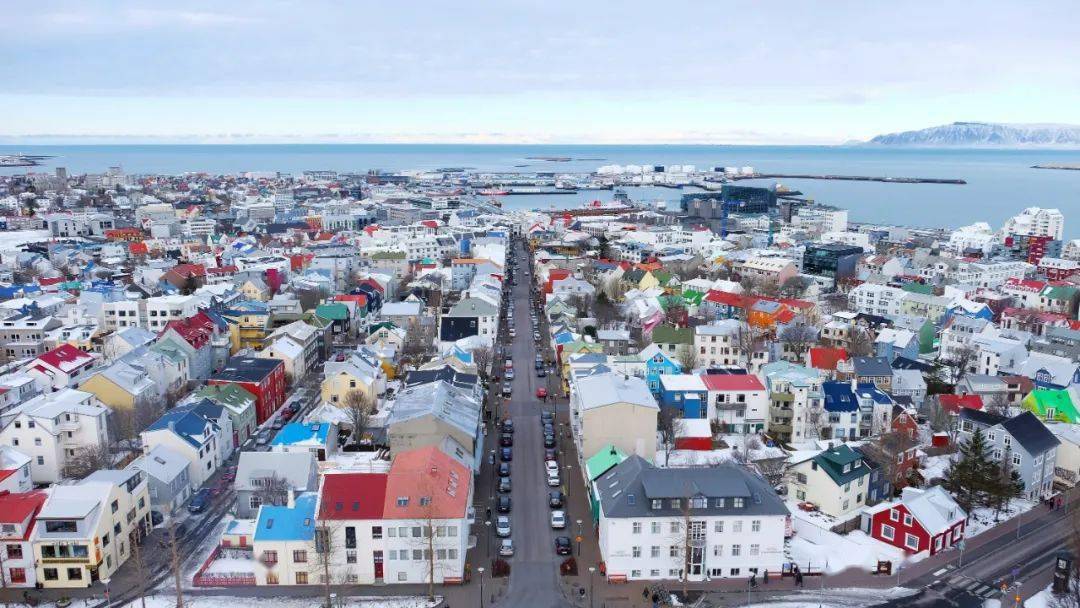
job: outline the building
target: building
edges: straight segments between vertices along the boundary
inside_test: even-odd
[[[481,430],[481,403],[474,395],[472,391],[456,387],[444,380],[410,386],[397,395],[386,424],[386,431],[391,455],[395,456],[422,447],[441,445],[445,438],[450,437],[468,456],[468,460],[478,469],[482,461],[483,437]]]
[[[33,547],[30,537],[37,520],[37,515],[47,499],[48,494],[44,492],[26,492],[22,493],[0,493],[0,552],[2,568],[2,588],[21,587],[35,587],[37,581]]]
[[[862,515],[862,530],[879,541],[898,547],[910,555],[926,552],[933,555],[953,547],[964,538],[967,514],[942,487],[936,486],[925,489],[905,488],[900,499],[867,508]]]
[[[789,511],[763,479],[738,466],[726,464],[708,468],[655,468],[639,456],[630,456],[599,477],[593,484],[598,503],[597,524],[599,544],[609,581],[646,580],[705,580],[709,578],[738,578],[762,575],[765,570],[778,571],[784,562],[784,540]]]
[[[1051,496],[1056,464],[1056,454],[1060,441],[1029,410],[1010,418],[964,407],[960,412],[960,421],[958,433],[958,443],[968,442],[976,430],[982,431],[992,458],[1003,462],[1013,470],[1017,471],[1024,484],[1024,497],[1029,500],[1037,500]]]
[[[270,418],[284,403],[286,395],[286,383],[284,362],[277,359],[238,356],[230,358],[223,369],[212,375],[208,382],[211,385],[235,384],[251,393],[255,398],[256,423],[261,424]]]
[[[40,355],[23,366],[22,371],[34,378],[39,387],[43,391],[54,391],[66,388],[78,388],[90,375],[96,361],[94,356],[65,343],[47,352]]]
[[[183,456],[188,462],[188,476],[193,486],[198,487],[203,485],[231,455],[233,446],[231,420],[222,408],[208,400],[178,406],[168,411],[141,433],[142,445],[146,455],[159,446],[165,446]]]
[[[280,506],[266,504],[259,506],[253,540],[253,554],[257,563],[255,567],[256,585],[303,585],[319,583],[323,571],[319,564],[316,542],[316,507],[318,495],[312,492],[295,496],[289,492],[287,504]]]
[[[721,425],[722,433],[755,434],[766,431],[769,415],[769,402],[768,391],[757,376],[750,374],[712,374],[706,373],[700,377],[708,392],[708,420],[714,420]]]
[[[97,449],[108,444],[108,410],[90,393],[69,389],[64,389],[57,392],[37,396],[0,415],[0,443],[17,448],[30,457],[31,480],[36,484],[56,483],[66,476],[66,466],[84,450]]]
[[[594,454],[605,445],[612,445],[624,453],[637,455],[651,461],[655,453],[657,421],[659,408],[644,380],[640,378],[612,373],[602,373],[578,378],[571,384],[570,407],[572,432],[580,455]]]
[[[1006,235],[1047,236],[1059,241],[1063,238],[1064,215],[1057,209],[1044,209],[1037,207],[1025,208],[1021,213],[1006,220],[1002,232]]]
[[[131,555],[132,534],[143,537],[151,529],[150,503],[145,476],[140,470],[101,470],[74,484],[54,486],[37,516],[38,520],[30,538],[33,543],[37,582],[44,588],[88,588],[95,582],[112,577]]]
[[[791,478],[788,482],[788,496],[800,502],[808,502],[827,515],[837,518],[846,518],[860,510],[866,504],[867,490],[871,469],[863,460],[863,455],[844,444],[823,451],[807,459],[791,463]]]
[[[823,276],[838,280],[851,277],[855,274],[856,264],[864,252],[861,247],[832,243],[821,244],[811,243],[806,246],[803,257],[802,273],[806,274]]]
[[[267,452],[245,451],[240,454],[234,486],[236,493],[236,514],[238,518],[248,519],[256,517],[260,506],[267,503],[276,506],[285,506],[289,495],[298,495],[307,492],[315,492],[318,488],[318,465],[314,455],[310,452],[287,452],[275,451]]]
[[[148,492],[152,508],[162,514],[170,514],[176,512],[188,499],[194,490],[189,473],[189,462],[186,457],[164,445],[157,445],[131,463],[127,468],[140,470],[147,476]]]

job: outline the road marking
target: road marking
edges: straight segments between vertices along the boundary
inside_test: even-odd
[[[974,588],[982,584],[978,581],[973,580],[968,584],[963,587],[964,590],[969,592]]]
[[[933,573],[934,576],[939,577],[950,570],[946,567],[938,570]]]
[[[962,575],[956,575],[951,577],[950,577],[947,582],[951,585],[955,585],[966,578]]]
[[[982,584],[972,592],[978,595],[981,595],[985,593],[991,589],[990,587],[984,584]]]

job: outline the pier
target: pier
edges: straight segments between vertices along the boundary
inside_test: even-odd
[[[966,185],[966,181],[962,179],[934,178],[906,177],[862,176],[838,175],[785,174],[775,173],[754,173],[756,174],[731,176],[727,178],[733,181],[752,179],[797,179],[874,182],[914,184],[931,184]]]

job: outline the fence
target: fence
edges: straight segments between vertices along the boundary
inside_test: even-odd
[[[193,578],[193,585],[197,587],[227,587],[252,586],[256,584],[254,573],[207,573],[206,571],[214,561],[220,558],[224,548],[218,545],[214,549],[198,570]]]

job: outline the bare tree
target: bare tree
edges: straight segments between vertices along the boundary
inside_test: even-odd
[[[141,545],[146,536],[141,525],[135,525],[129,534],[129,540],[131,548],[131,559],[134,566],[137,577],[135,589],[140,603],[140,608],[145,608],[145,598],[147,586],[150,576],[148,569],[141,553]]]
[[[684,344],[679,346],[676,359],[679,364],[682,368],[683,373],[690,373],[698,366],[699,362],[698,352],[693,345]]]
[[[101,442],[76,449],[74,455],[70,456],[65,463],[63,470],[63,475],[68,478],[81,479],[96,471],[111,468],[115,462],[108,443]]]
[[[739,355],[745,358],[746,365],[749,366],[754,352],[755,352],[764,345],[765,333],[751,324],[744,319],[739,322],[738,328],[734,335],[734,342],[739,351]]]
[[[430,327],[423,324],[418,319],[412,318],[407,321],[406,335],[401,352],[403,362],[407,362],[414,366],[429,355],[432,349],[433,337]]]
[[[873,351],[873,342],[870,334],[868,330],[858,325],[852,325],[848,339],[848,343],[847,350],[851,356],[869,356]]]
[[[351,439],[355,443],[360,441],[363,433],[370,424],[370,419],[373,413],[374,406],[368,394],[360,390],[351,390],[345,395],[341,406],[345,413],[351,426]]]
[[[494,353],[491,347],[487,346],[480,346],[472,350],[472,355],[473,361],[477,369],[477,373],[482,381],[486,384],[490,382],[493,362],[494,358]]]
[[[181,567],[182,561],[176,522],[174,518],[170,518],[168,526],[169,533],[167,547],[169,554],[169,563],[173,574],[176,600],[175,604],[175,608],[184,608],[184,602]]]
[[[681,412],[674,408],[666,407],[661,407],[658,419],[658,429],[660,433],[665,455],[665,466],[667,466],[677,438],[682,435],[685,426]]]
[[[850,303],[847,295],[841,292],[834,291],[826,294],[821,297],[821,302],[829,314],[850,310]]]
[[[940,403],[940,395],[933,395],[924,402],[924,408],[931,430],[936,433],[946,433],[949,439],[949,445],[955,445],[959,431],[958,416],[951,413]]]
[[[780,284],[779,289],[779,295],[791,298],[800,298],[805,292],[809,285],[809,281],[803,277],[797,276],[791,276]]]
[[[997,392],[983,396],[984,410],[995,415],[1007,416],[1009,409],[1008,399],[1005,393]]]
[[[903,463],[906,458],[901,458],[904,453],[916,446],[916,441],[903,431],[891,431],[882,434],[872,441],[863,444],[859,449],[869,455],[871,459],[881,465],[883,473],[888,481],[895,488],[903,481],[902,474],[904,470]]]
[[[954,349],[950,349],[950,353],[948,357],[944,362],[945,366],[951,371],[950,381],[954,384],[960,380],[964,375],[973,371],[972,363],[976,361],[978,357],[978,350],[969,345],[964,345]]]
[[[288,502],[291,488],[289,481],[275,473],[270,476],[259,479],[252,479],[250,484],[256,488],[252,491],[252,496],[257,499],[259,505],[285,506]]]
[[[808,349],[816,344],[818,340],[818,334],[815,328],[805,324],[795,323],[787,326],[780,332],[779,339],[786,349],[792,352],[797,356],[801,362]]]
[[[333,585],[347,582],[347,572],[335,572],[334,555],[336,548],[336,539],[341,528],[335,521],[324,516],[319,518],[313,541],[313,546],[317,567],[321,570],[320,577],[320,583],[323,588],[323,594],[324,608],[333,608],[332,597],[332,591]]]

